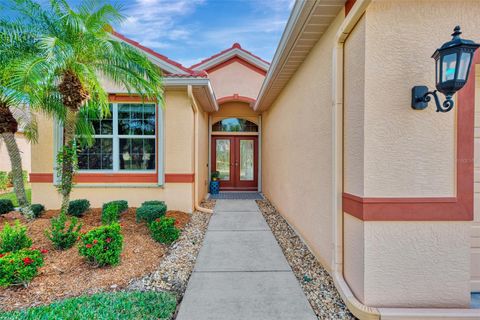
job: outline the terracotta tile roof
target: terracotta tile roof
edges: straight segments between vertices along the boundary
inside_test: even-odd
[[[239,43],[234,43],[231,47],[203,60],[198,63],[191,66],[190,65],[190,69],[194,69],[201,65],[206,63],[218,57],[236,49],[240,50],[249,55],[267,64],[271,64],[269,62],[263,59],[247,50],[243,49]]]
[[[156,52],[153,50],[144,46],[137,42],[133,40],[128,38],[121,34],[113,30],[112,33],[114,36],[140,49],[141,50],[150,54],[161,60],[165,61],[165,62],[178,68],[184,71],[190,75],[197,75],[200,73],[198,72],[190,69],[173,60],[172,60],[165,56]]]

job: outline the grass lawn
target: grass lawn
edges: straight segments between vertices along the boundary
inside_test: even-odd
[[[68,299],[45,306],[35,307],[26,310],[0,313],[0,319],[7,319],[11,320],[18,319],[86,319],[120,319],[124,320],[129,319],[171,319],[176,307],[176,300],[174,296],[168,293],[160,292],[116,292],[114,293],[101,293],[88,296],[84,296]]]
[[[2,194],[0,194],[0,199],[9,199],[14,203],[12,204],[16,207],[18,206],[18,202],[14,192],[12,191],[13,192]],[[26,188],[26,193],[28,201],[31,202],[31,188],[29,187]]]

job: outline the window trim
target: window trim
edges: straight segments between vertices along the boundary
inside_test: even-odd
[[[113,109],[114,107],[116,112],[112,112],[112,119],[114,131],[118,133],[118,104],[154,104],[156,121],[155,128],[155,137],[149,139],[155,139],[156,143],[156,152],[155,169],[149,170],[122,170],[114,171],[114,169],[110,170],[78,170],[77,173],[79,176],[86,175],[97,175],[122,176],[129,175],[134,176],[137,174],[143,176],[147,174],[157,175],[157,186],[164,186],[165,180],[165,172],[164,168],[165,163],[164,154],[164,132],[165,128],[164,111],[162,105],[159,104],[152,101],[144,101],[140,98],[129,96],[125,96],[125,100],[110,100]],[[54,184],[58,185],[60,181],[61,177],[56,174],[56,162],[57,154],[60,150],[63,144],[63,125],[58,119],[54,123],[53,133],[54,155],[54,162],[53,166],[54,174]],[[112,135],[113,143],[113,148],[117,148],[117,155],[119,151],[119,140],[122,136],[131,138],[132,137],[146,137],[136,135],[132,136],[118,135]],[[95,135],[95,137],[102,137],[102,135]],[[116,149],[112,149],[114,155],[115,153]],[[103,135],[105,136],[110,138],[110,135]],[[119,159],[116,160],[119,164]]]

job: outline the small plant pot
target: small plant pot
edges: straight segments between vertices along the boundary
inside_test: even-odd
[[[218,194],[219,192],[220,185],[220,181],[216,180],[215,181],[211,181],[210,184],[210,194]]]

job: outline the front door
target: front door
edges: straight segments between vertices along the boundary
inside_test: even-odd
[[[256,191],[258,187],[258,136],[247,136],[241,135],[239,136],[216,136],[212,137],[212,170],[220,172],[220,190],[252,190]]]

